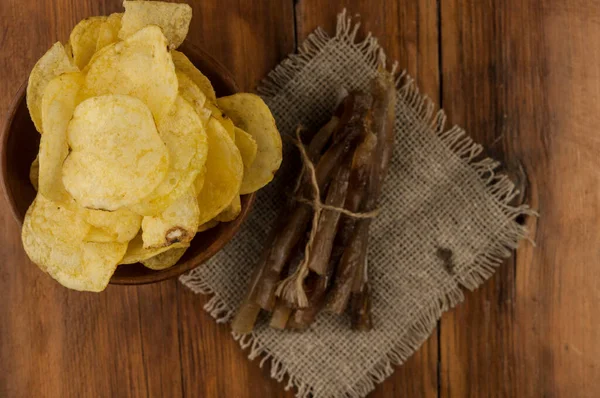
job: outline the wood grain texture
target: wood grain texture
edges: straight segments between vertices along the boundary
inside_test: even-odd
[[[450,122],[464,126],[495,157],[503,161],[508,172],[526,182],[524,196],[543,217],[528,220],[538,247],[523,242],[513,259],[499,269],[494,277],[441,320],[440,339],[434,334],[413,357],[370,395],[374,397],[593,397],[600,396],[600,331],[595,325],[600,312],[600,231],[597,226],[600,219],[600,141],[595,127],[600,123],[600,50],[596,44],[600,36],[600,9],[593,0],[490,1],[459,0],[295,1],[192,0],[194,19],[188,39],[206,50],[233,72],[241,89],[252,90],[264,75],[318,25],[332,32],[337,13],[345,6],[351,16],[360,12],[363,28],[377,36],[390,58],[414,75],[421,90],[447,109]],[[193,294],[174,280],[150,286],[131,287],[111,286],[102,294],[77,293],[62,288],[31,264],[22,250],[19,229],[2,201],[0,227],[0,397],[42,396],[47,397],[293,397],[255,361],[251,363],[224,325],[217,325],[202,308],[208,299]],[[11,100],[35,62],[54,41],[67,39],[71,28],[82,18],[121,10],[121,0],[1,0],[0,9],[0,118],[4,118]]]
[[[520,162],[519,154],[507,147],[515,141],[518,129],[511,123],[517,123],[520,104],[514,102],[513,94],[505,84],[517,74],[505,53],[508,37],[507,26],[501,18],[511,18],[495,10],[496,6],[490,2],[442,1],[441,8],[442,45],[441,50],[443,105],[452,123],[462,125],[475,140],[485,145],[488,154],[504,163],[505,168]],[[514,321],[515,279],[514,258],[498,269],[491,281],[472,294],[468,294],[464,303],[454,310],[444,315],[441,324],[441,383],[440,388],[443,396],[519,396],[516,390],[521,383],[516,372],[517,359],[513,348],[515,343],[513,339],[516,325]],[[529,123],[528,114],[522,121]],[[529,125],[528,130],[537,128]]]
[[[598,222],[599,218],[598,159],[593,155],[600,150],[600,143],[595,127],[600,120],[597,110],[600,88],[598,65],[599,52],[595,43],[600,35],[600,10],[594,1],[565,2],[550,0],[535,2],[441,0],[443,105],[453,123],[461,124],[514,174],[526,175],[525,197],[541,214],[541,218],[527,220],[538,248],[526,242],[522,243],[514,259],[505,264],[483,288],[467,296],[465,303],[443,317],[441,328],[441,396],[563,397],[570,396],[592,397],[600,394],[598,358],[600,351],[599,331],[594,325],[598,313],[597,301],[599,296],[600,260]]]
[[[370,31],[379,41],[386,53],[390,63],[397,60],[401,69],[405,69],[414,77],[422,92],[439,104],[439,82],[437,0],[399,1],[332,1],[325,2],[307,1],[299,1],[296,6],[297,36],[300,44],[317,26],[322,26],[329,32],[335,32],[336,15],[345,7],[350,17],[360,13],[361,31],[362,37]],[[410,358],[404,366],[397,368],[394,374],[377,387],[372,396],[390,397],[394,396],[421,397],[438,397],[438,344],[436,331],[418,351]]]

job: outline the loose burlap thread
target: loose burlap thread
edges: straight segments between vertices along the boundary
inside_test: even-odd
[[[266,317],[261,318],[253,334],[234,337],[249,354],[250,359],[260,358],[260,367],[269,361],[272,378],[286,382],[286,389],[296,387],[297,397],[363,397],[393,372],[393,365],[402,364],[430,335],[442,313],[463,300],[462,287],[473,290],[486,280],[527,234],[527,230],[515,221],[519,215],[532,213],[526,205],[515,207],[509,204],[518,193],[508,177],[494,173],[500,163],[481,156],[482,149],[459,127],[446,128],[446,117],[443,111],[436,111],[433,102],[420,95],[411,78],[401,73],[397,80],[396,146],[380,203],[381,211],[371,226],[369,261],[374,329],[369,332],[354,332],[349,329],[349,317],[321,313],[309,330],[302,333],[270,329]],[[339,90],[366,89],[384,55],[375,38],[369,35],[362,42],[355,42],[359,26],[343,13],[339,15],[335,36],[330,37],[320,28],[309,36],[297,54],[289,56],[261,84],[258,91],[272,110],[281,133],[293,136],[298,124],[315,130],[329,119],[337,102]],[[251,274],[272,225],[300,166],[291,159],[298,158],[289,144],[284,150],[284,163],[275,180],[260,192],[252,213],[232,242],[208,262],[180,278],[181,282],[197,293],[213,295],[204,308],[219,322],[229,322],[243,298]]]

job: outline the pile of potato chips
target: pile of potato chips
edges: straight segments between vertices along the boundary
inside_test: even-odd
[[[240,195],[252,193],[271,181],[282,160],[281,139],[270,111],[260,98],[252,94],[243,93],[217,99],[210,81],[177,48],[186,37],[192,14],[189,5],[148,1],[124,1],[125,12],[104,17],[93,17],[83,20],[74,28],[66,45],[57,42],[37,63],[31,73],[27,90],[27,105],[36,128],[41,134],[39,153],[31,168],[31,181],[38,193],[25,218],[22,231],[23,244],[30,259],[64,286],[77,290],[100,291],[105,288],[118,265],[140,262],[153,270],[165,269],[177,263],[196,233],[235,219],[241,211]]]

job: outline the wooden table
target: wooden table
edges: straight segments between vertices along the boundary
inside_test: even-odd
[[[242,89],[250,90],[318,25],[333,30],[336,15],[343,7],[362,16],[363,28],[378,36],[390,59],[397,59],[416,79],[422,90],[447,110],[451,122],[462,125],[522,182],[526,199],[543,215],[539,220],[527,220],[538,248],[525,242],[495,276],[456,309],[444,315],[435,333],[406,364],[377,388],[372,397],[446,397],[596,397],[600,395],[600,273],[600,4],[591,0],[385,0],[371,1],[247,0],[190,0],[195,13],[189,39],[207,50],[232,71]],[[134,397],[292,397],[255,362],[251,362],[231,338],[227,326],[217,324],[201,309],[207,299],[191,293],[175,280],[144,287],[110,287],[102,294],[77,293],[61,287],[31,264],[22,250],[19,229],[2,201],[0,241],[0,397]],[[0,115],[5,116],[11,100],[37,60],[54,41],[66,41],[71,28],[82,18],[119,11],[121,0],[1,0],[0,5]]]

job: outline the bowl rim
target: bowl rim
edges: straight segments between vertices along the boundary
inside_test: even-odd
[[[4,199],[8,203],[12,216],[17,223],[21,228],[23,222],[17,210],[16,205],[13,199],[12,191],[7,183],[8,179],[7,168],[7,145],[11,127],[18,108],[25,99],[25,93],[28,83],[28,78],[21,85],[11,102],[10,107],[3,124],[2,129],[2,137],[0,143],[0,160],[1,184]]]
[[[241,196],[242,204],[242,210],[236,219],[228,223],[221,223],[228,225],[227,229],[222,229],[216,240],[201,252],[186,261],[163,270],[154,270],[150,273],[136,276],[112,276],[109,282],[110,285],[139,285],[155,283],[179,276],[201,265],[222,249],[235,235],[250,213],[257,193],[250,194]],[[7,182],[8,178],[7,166],[8,158],[7,147],[12,125],[18,109],[26,99],[26,91],[29,81],[28,77],[21,85],[12,100],[2,127],[0,145],[0,171],[2,194],[15,221],[22,228],[23,221],[17,209],[12,190]],[[194,58],[199,58],[209,65],[213,73],[217,74],[228,89],[233,93],[239,93],[239,88],[230,71],[206,51],[186,40],[177,50],[184,53],[194,64]],[[190,58],[189,54],[193,52],[193,57]]]

